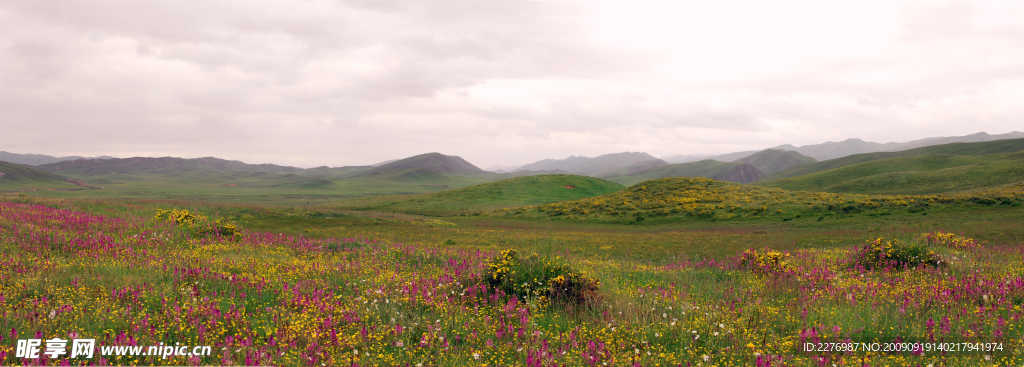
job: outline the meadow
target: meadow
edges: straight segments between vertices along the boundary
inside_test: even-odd
[[[75,193],[35,192],[0,196],[0,361],[4,364],[220,365],[497,366],[682,366],[1019,365],[1024,359],[1021,304],[1024,300],[1024,215],[1016,204],[1022,190],[1017,186],[936,196],[876,196],[791,192],[698,180],[650,182],[602,197],[497,210],[480,206],[477,216],[455,210],[440,218],[390,211],[357,211],[338,203],[283,206],[201,201],[79,198]],[[214,356],[178,357],[15,358],[16,339],[94,337],[100,345],[155,345],[160,343],[213,346]],[[805,352],[804,343],[843,342],[951,342],[927,345],[989,350],[828,351]],[[568,287],[570,275],[599,282],[597,289],[573,302],[554,302],[553,285]],[[169,215],[165,210],[187,211],[195,219]],[[510,248],[519,251],[519,259],[504,256]],[[516,280],[504,289],[498,279]],[[653,195],[658,189],[676,196]]]

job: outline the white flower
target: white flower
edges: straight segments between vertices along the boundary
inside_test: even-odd
[[[475,360],[479,360],[480,358],[480,354],[478,353],[473,353],[472,355]]]
[[[705,354],[706,355],[702,355],[702,358],[705,362],[709,360],[710,358],[709,356]]]

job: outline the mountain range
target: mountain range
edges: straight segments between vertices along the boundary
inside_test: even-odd
[[[696,155],[659,158],[640,152],[613,153],[594,157],[571,156],[565,159],[546,159],[516,168],[513,172],[499,173],[485,171],[460,157],[430,153],[363,166],[301,168],[271,164],[253,164],[210,157],[188,159],[171,157],[95,158],[60,161],[31,167],[7,164],[2,171],[8,186],[20,177],[42,177],[38,172],[46,173],[45,182],[66,184],[68,178],[98,184],[155,179],[186,184],[190,182],[219,182],[227,186],[252,187],[286,187],[304,189],[336,188],[340,184],[360,186],[373,192],[388,185],[388,192],[421,192],[427,188],[451,188],[516,177],[546,174],[574,174],[599,178],[625,185],[656,178],[697,176],[741,183],[768,182],[776,187],[826,190],[841,183],[829,181],[830,185],[798,184],[779,180],[821,173],[863,163],[895,158],[934,155],[978,155],[1020,152],[1022,139],[1008,139],[1024,133],[1014,132],[997,135],[982,133],[959,137],[928,138],[909,142],[880,144],[854,139],[798,147],[787,145],[760,151],[738,152],[685,163],[672,163],[701,157]],[[1016,156],[994,156],[978,160],[956,160],[952,163],[926,164],[921,167],[935,167],[969,161],[977,164],[988,159],[1011,169]],[[918,167],[906,160],[895,166],[879,170],[874,168],[843,174],[851,179],[855,176],[872,172],[902,172],[900,167]],[[1010,180],[1017,174],[1007,172],[991,174]],[[928,162],[939,162],[934,158],[920,158]],[[17,155],[43,159],[41,155]],[[865,150],[877,150],[869,153],[851,153]],[[34,179],[20,182],[43,182]],[[967,143],[948,143],[952,141],[967,141]]]

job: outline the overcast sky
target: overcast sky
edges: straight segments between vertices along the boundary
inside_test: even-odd
[[[1024,1],[846,1],[688,1],[338,0],[322,1],[112,0],[0,1],[0,151],[54,155],[215,157],[304,167],[366,164],[433,151],[460,156],[481,167],[523,164],[546,158],[639,151],[656,155],[722,153],[788,144],[803,145],[857,138],[879,142],[906,141],[928,137],[1024,131]]]

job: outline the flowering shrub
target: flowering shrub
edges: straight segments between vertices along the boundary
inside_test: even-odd
[[[768,249],[767,248],[759,253],[753,249],[748,249],[741,254],[739,261],[741,267],[750,269],[751,271],[763,273],[776,273],[790,270],[790,266],[788,262],[791,254]]]
[[[928,244],[935,244],[956,249],[965,249],[978,248],[982,245],[979,244],[973,239],[961,236],[958,236],[953,233],[943,233],[941,230],[933,233],[922,233],[918,239]]]
[[[534,254],[521,258],[516,250],[508,248],[490,262],[484,275],[484,281],[491,287],[524,299],[535,299],[543,303],[549,302],[579,305],[592,305],[599,299],[597,292],[600,286],[600,281],[572,268],[560,258],[547,258]]]
[[[897,239],[889,240],[878,238],[874,240],[868,240],[864,248],[855,248],[853,255],[853,261],[855,265],[859,265],[866,269],[872,269],[892,266],[897,267],[915,267],[922,265],[938,266],[943,263],[941,257],[935,252],[930,250],[927,244],[910,244],[901,242]]]
[[[158,209],[154,218],[170,220],[180,227],[187,229],[194,237],[201,237],[212,234],[227,237],[240,237],[241,234],[237,226],[231,223],[227,219],[219,218],[212,222],[204,215],[197,212],[191,213],[187,210],[169,209],[168,210]]]

